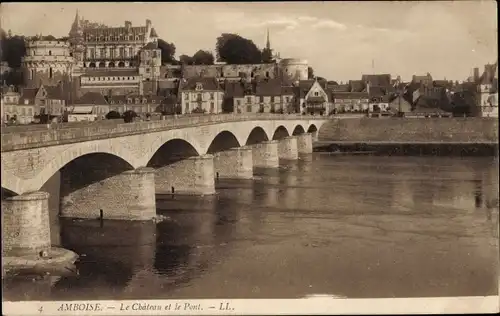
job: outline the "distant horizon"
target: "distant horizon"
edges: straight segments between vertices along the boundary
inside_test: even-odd
[[[482,73],[485,64],[493,64],[498,60],[497,43],[497,13],[495,1],[409,2],[311,2],[203,3],[176,2],[170,3],[4,3],[0,5],[1,27],[5,32],[24,36],[51,35],[57,38],[67,37],[77,10],[84,19],[113,27],[122,26],[127,19],[134,25],[145,25],[146,19],[150,19],[160,38],[176,45],[176,58],[182,54],[193,55],[198,49],[209,50],[215,54],[215,40],[221,33],[235,33],[252,40],[261,49],[265,46],[266,36],[269,28],[271,47],[284,58],[306,59],[314,70],[315,75],[332,81],[343,82],[360,79],[363,74],[390,74],[394,79],[399,75],[403,81],[410,81],[413,75],[424,75],[429,72],[435,80],[466,81],[472,74],[472,69],[478,67]],[[118,9],[122,14],[116,15]]]

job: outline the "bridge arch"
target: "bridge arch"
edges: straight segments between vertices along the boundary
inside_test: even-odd
[[[295,125],[294,131],[293,129],[292,135],[298,135],[303,134],[305,133],[305,129],[304,128],[302,125],[297,125],[296,127]]]
[[[241,145],[236,137],[233,133],[226,130],[224,130],[216,135],[209,146],[207,150],[207,154],[212,154],[218,152],[227,150],[231,148],[238,147],[242,146]]]
[[[74,160],[90,154],[102,154],[114,156],[123,160],[133,168],[137,168],[136,159],[132,152],[125,146],[113,146],[109,143],[96,142],[89,146],[74,145],[67,149],[62,151],[52,158],[35,177],[29,180],[22,179],[10,174],[3,176],[2,174],[2,186],[18,194],[22,194],[27,192],[40,190],[45,183],[57,172],[59,171],[69,163]]]
[[[290,136],[290,135],[287,128],[285,126],[281,125],[279,126],[278,126],[274,132],[272,139],[273,140],[279,140],[284,138]]]
[[[253,128],[249,134],[249,135],[245,144],[246,145],[252,145],[270,140],[266,132],[262,127],[258,126],[254,128]]]
[[[312,134],[313,139],[317,139],[318,133],[318,129],[316,125],[315,124],[311,124],[308,129],[307,132]]]
[[[135,169],[132,163],[127,161],[121,157],[114,154],[106,153],[96,152],[79,156],[69,162],[60,169],[61,175],[60,196],[63,197],[68,195],[73,192],[83,188],[121,174],[126,171]],[[44,182],[42,186],[46,183]]]
[[[149,160],[146,165],[148,167],[158,168],[191,157],[195,156],[199,156],[199,151],[189,142],[183,139],[179,138],[174,138],[166,142],[158,148]]]

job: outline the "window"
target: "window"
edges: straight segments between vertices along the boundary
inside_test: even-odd
[[[252,97],[247,97],[247,103],[252,103],[251,100],[252,102],[251,98]]]
[[[132,102],[132,101],[129,97],[127,100],[128,105],[129,104],[133,103]]]
[[[202,95],[203,94],[199,93],[197,95],[197,101],[202,101]]]
[[[189,113],[189,104],[187,101],[185,104],[185,113]]]
[[[287,96],[286,98],[286,102],[289,103],[290,101],[290,97]]]
[[[146,72],[149,73],[150,72],[150,68],[146,68]]]
[[[251,105],[247,105],[247,107],[246,111],[248,112],[252,112],[252,106]]]
[[[184,95],[186,100],[189,100],[189,93],[185,93]]]
[[[51,67],[49,69],[49,78],[53,78],[53,71]]]
[[[153,99],[152,102],[154,105],[156,102],[156,100]]]
[[[210,93],[210,99],[213,100],[214,100],[214,93]]]
[[[28,109],[28,114],[29,116],[33,116],[33,109],[31,108]]]
[[[203,90],[203,85],[201,83],[197,83],[196,86],[196,88],[194,89],[198,90],[196,91]]]
[[[315,91],[314,94],[314,96],[319,96],[319,92],[317,91]]]
[[[52,54],[51,50],[49,50],[49,56],[53,55]]]
[[[215,106],[214,102],[211,102],[210,105],[210,113],[214,113]]]
[[[240,106],[241,104],[241,100],[237,100],[237,105]]]
[[[142,101],[143,104],[146,104],[147,103],[147,99],[144,98]]]
[[[127,57],[133,57],[134,55],[134,53],[133,48],[129,48],[129,56]]]
[[[100,51],[100,56],[101,58],[105,58],[106,56],[106,50],[105,48],[101,48]]]
[[[260,102],[263,103],[264,101],[264,97],[262,96],[260,96]]]
[[[275,102],[275,100],[274,96],[271,96],[270,99],[271,102]]]

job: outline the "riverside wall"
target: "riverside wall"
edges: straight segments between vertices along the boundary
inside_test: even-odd
[[[321,128],[318,135],[318,141],[365,143],[376,142],[422,143],[428,142],[475,143],[485,143],[498,142],[498,118],[350,118],[348,119],[334,119],[325,123]]]

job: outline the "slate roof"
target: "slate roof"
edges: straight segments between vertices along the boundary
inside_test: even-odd
[[[332,95],[333,100],[338,99],[367,99],[369,98],[369,94],[365,92],[333,92]]]
[[[116,41],[120,41],[115,39],[116,36],[133,36],[133,40],[135,40],[135,36],[145,36],[147,31],[147,27],[145,26],[131,27],[128,29],[124,26],[120,27],[116,27],[94,28],[84,28],[83,32],[84,38],[90,37],[95,39],[99,37],[109,37],[107,41],[109,42]]]
[[[180,89],[183,90],[195,90],[197,84],[200,83],[202,84],[204,90],[214,91],[221,90],[221,88],[216,78],[214,77],[195,77],[193,78],[185,79],[181,79],[180,86],[181,84]]]
[[[385,95],[386,94],[386,90],[382,87],[378,86],[371,86],[369,87],[369,91],[368,93],[371,98],[376,97],[380,97]]]
[[[155,29],[153,27],[151,30],[150,37],[158,37],[158,36]]]
[[[245,89],[243,84],[240,82],[226,82],[225,85],[225,96],[228,97],[234,97],[239,98],[244,97],[245,93]]]
[[[256,82],[256,84],[255,95],[260,96],[280,96],[282,88],[280,79],[266,79],[268,80],[264,80]]]
[[[86,104],[103,105],[108,104],[104,96],[99,93],[95,92],[87,92],[80,98],[74,103],[77,104]]]
[[[369,75],[362,75],[362,77],[361,81],[365,83],[367,82],[368,83],[373,86],[387,86],[391,85],[391,75],[389,74],[371,74],[373,75],[367,74]]]
[[[62,95],[62,90],[60,86],[43,86],[47,93],[46,99],[62,100],[64,99]]]
[[[328,90],[336,92],[350,92],[350,86],[347,84],[342,84],[340,85],[334,85],[332,86],[328,85]]]
[[[365,88],[365,82],[361,80],[351,80],[349,81],[350,91],[353,92],[362,92]]]
[[[22,91],[19,101],[19,104],[25,104],[25,100],[29,100],[32,105],[38,91],[38,88],[24,88]]]
[[[288,86],[283,86],[281,89],[282,96],[283,95],[294,95],[294,87]]]

